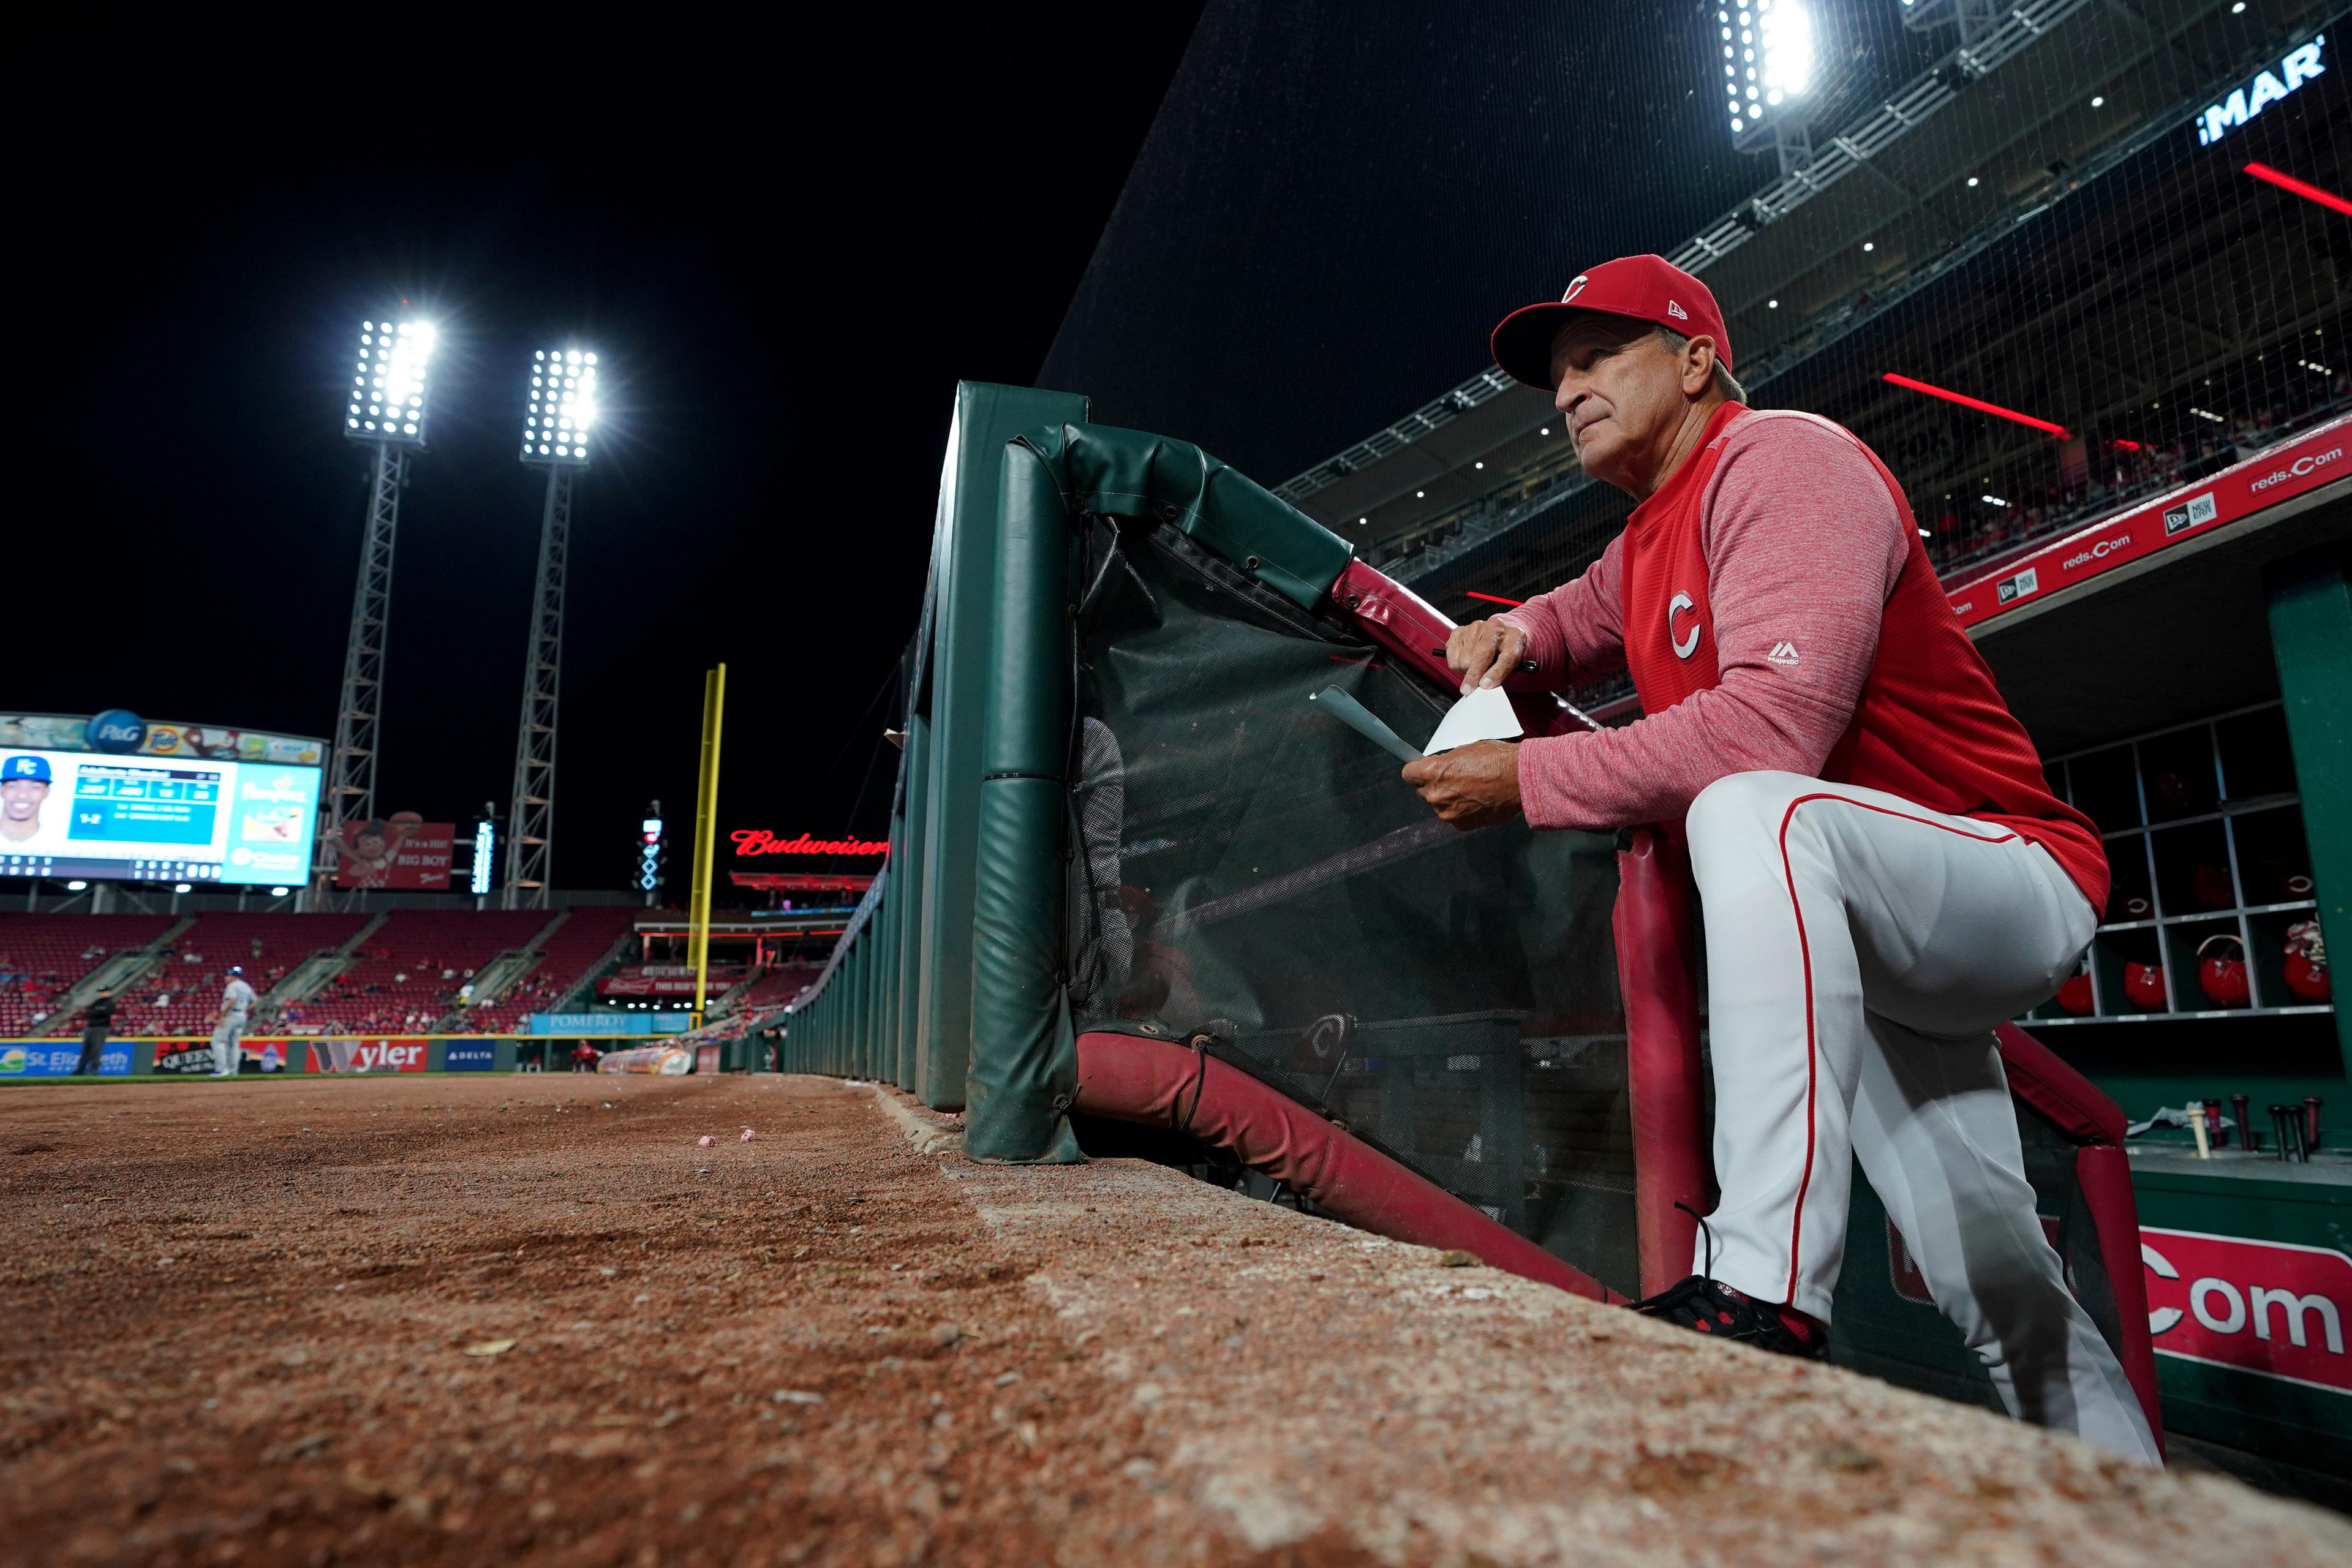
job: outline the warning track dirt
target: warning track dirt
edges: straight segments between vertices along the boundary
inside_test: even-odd
[[[2077,1445],[1839,1372],[1746,1352],[1123,1161],[1054,1170],[975,1167],[960,1155],[949,1123],[867,1089],[801,1077],[647,1079],[529,1075],[506,1079],[30,1087],[0,1098],[0,1525],[14,1560],[66,1563],[1421,1563],[2149,1561],[2194,1532],[2264,1560],[2352,1556],[2352,1525],[2210,1478],[2141,1474]]]

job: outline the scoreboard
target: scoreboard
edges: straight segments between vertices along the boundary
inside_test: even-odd
[[[170,759],[43,750],[0,750],[0,877],[283,885],[308,876],[322,778],[319,767],[208,759]]]

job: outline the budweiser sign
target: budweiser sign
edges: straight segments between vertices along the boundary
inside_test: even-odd
[[[889,849],[887,841],[860,840],[854,837],[836,839],[820,839],[804,833],[792,839],[780,838],[767,829],[745,829],[730,832],[735,853],[738,858],[773,855],[823,855],[854,857],[886,856]]]
[[[2352,1318],[2352,1259],[2334,1249],[2209,1234],[2144,1227],[2140,1233],[2153,1342],[2157,1353],[2216,1364],[2327,1390],[2352,1393],[2352,1358],[2346,1348],[2347,1318]]]

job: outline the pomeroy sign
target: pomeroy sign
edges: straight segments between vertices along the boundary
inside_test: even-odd
[[[2144,1227],[2140,1233],[2153,1346],[2158,1354],[2227,1367],[2318,1388],[2352,1394],[2352,1355],[2347,1354],[2347,1319],[2352,1319],[2352,1258],[2333,1249],[2216,1235]]]
[[[427,1041],[422,1038],[329,1038],[308,1041],[307,1071],[316,1073],[423,1072],[426,1068]]]
[[[779,839],[772,831],[763,829],[732,830],[730,835],[737,858],[770,855],[822,855],[860,857],[885,856],[888,851],[888,842],[861,840],[852,837],[838,839],[817,839],[804,833],[793,839]]]
[[[2039,598],[2352,474],[2352,419],[2341,419],[2301,438],[2252,457],[2216,476],[2102,521],[1947,592],[1961,625],[1969,626]]]

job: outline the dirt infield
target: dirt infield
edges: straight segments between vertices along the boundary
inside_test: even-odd
[[[1045,1172],[971,1166],[930,1119],[865,1089],[810,1079],[521,1077],[25,1088],[1,1096],[0,1559],[58,1563],[2126,1563],[2175,1555],[2191,1536],[2261,1561],[2352,1560],[2352,1527],[2214,1479],[2147,1476],[2073,1444],[1842,1373],[1762,1358],[1122,1161]]]

